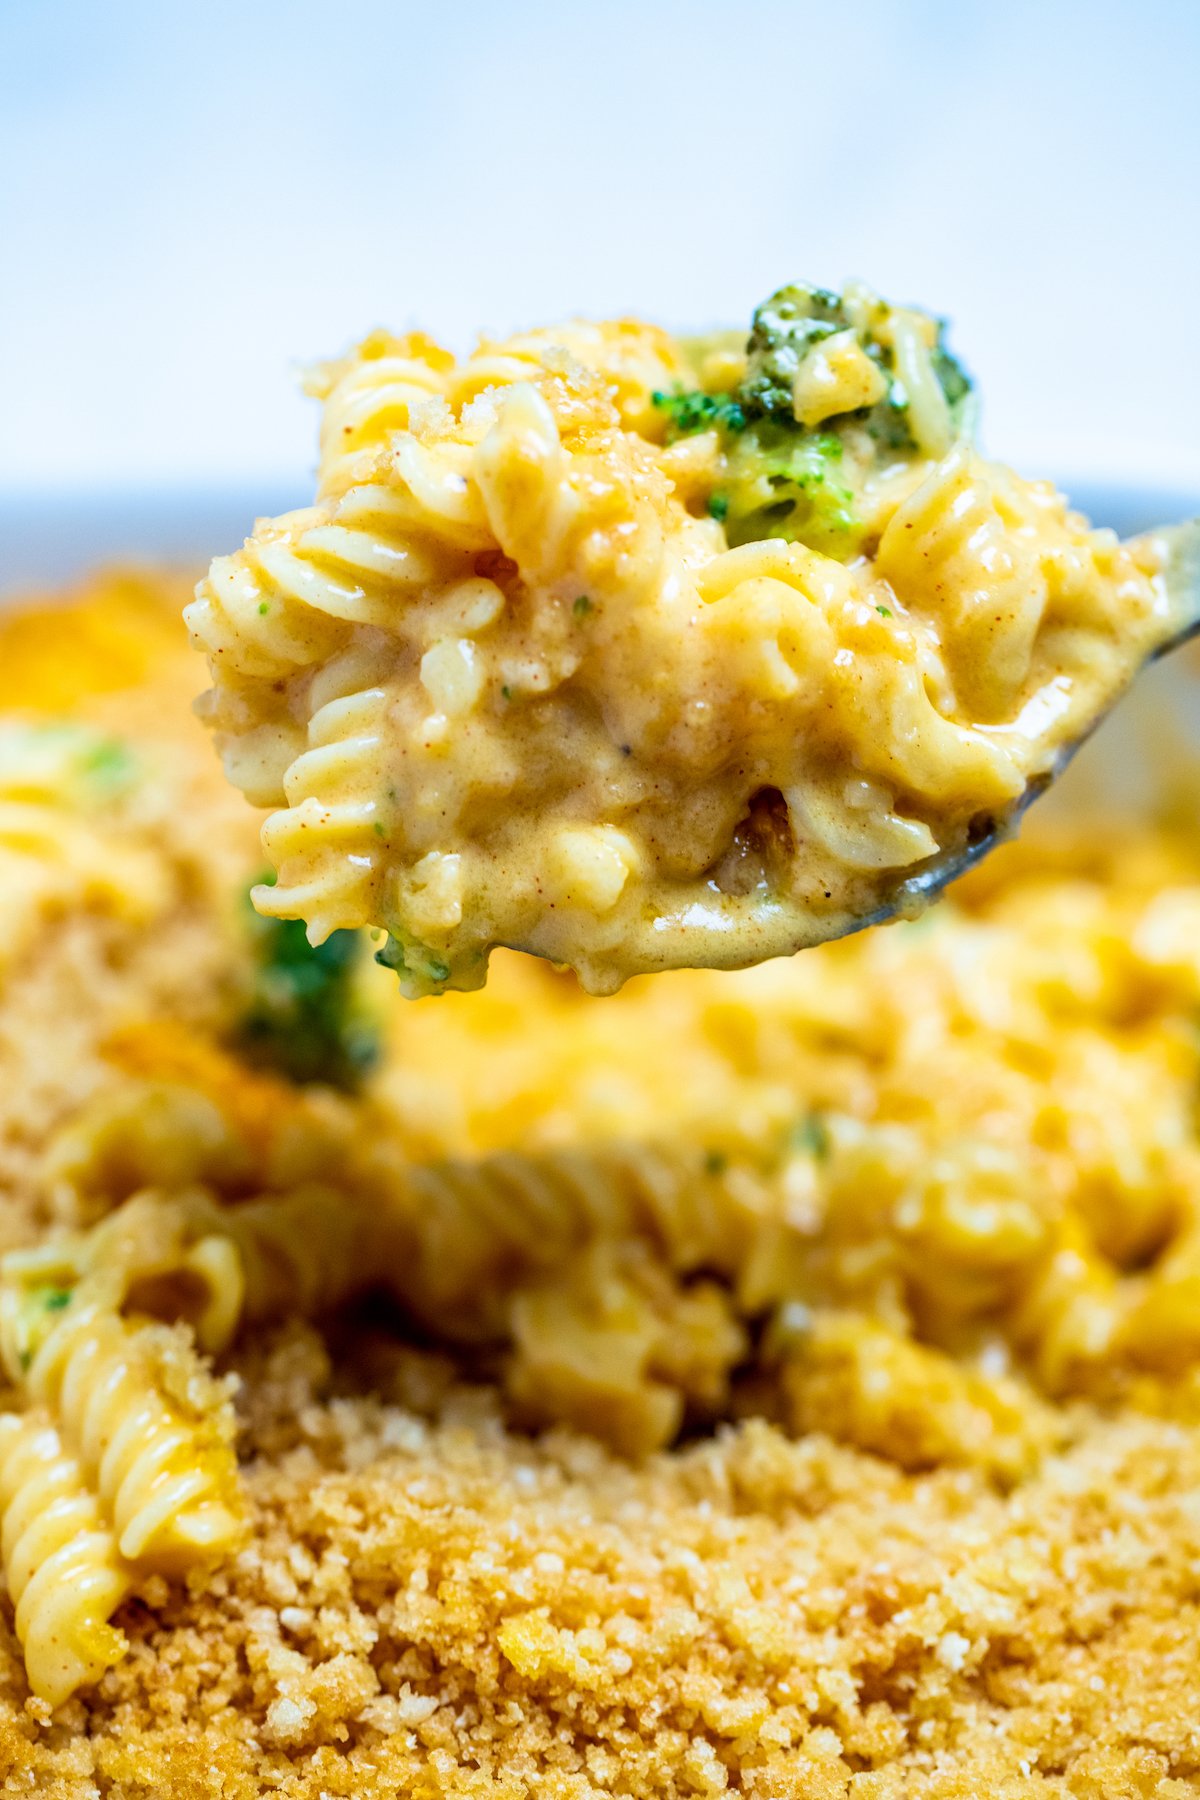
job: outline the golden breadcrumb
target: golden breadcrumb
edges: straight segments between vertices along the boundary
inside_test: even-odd
[[[945,1469],[918,1477],[815,1436],[791,1443],[774,1427],[751,1421],[636,1468],[567,1431],[534,1442],[506,1432],[488,1393],[455,1387],[447,1372],[403,1351],[373,1372],[382,1397],[342,1393],[320,1338],[297,1326],[238,1359],[249,1392],[245,1447],[254,1540],[201,1596],[152,1585],[121,1616],[133,1649],[90,1698],[69,1703],[50,1725],[22,1695],[12,1634],[0,1758],[14,1792],[201,1797],[547,1796],[720,1794],[865,1800],[1043,1793],[1102,1799],[1192,1793],[1200,1774],[1196,1655],[1200,1624],[1200,1438],[1152,1419],[1072,1417],[1069,1443],[1006,1497],[977,1472]]]

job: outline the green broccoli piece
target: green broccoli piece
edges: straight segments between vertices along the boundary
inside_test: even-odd
[[[973,382],[957,358],[944,346],[942,339],[945,329],[945,321],[939,321],[939,334],[937,344],[931,353],[933,368],[951,411],[957,422],[959,408],[973,390]]]
[[[130,786],[136,780],[138,771],[136,758],[130,747],[121,740],[106,736],[97,738],[94,746],[80,761],[80,774],[105,792],[114,794]]]
[[[404,934],[389,932],[386,943],[375,954],[375,961],[396,973],[399,978],[402,992],[409,998],[421,997],[443,993],[451,974],[450,966],[430,947]]]
[[[892,346],[879,335],[892,310],[884,303],[848,308],[841,295],[799,282],[780,289],[756,309],[746,346],[747,372],[734,394],[710,394],[701,389],[653,394],[653,404],[667,415],[667,441],[702,430],[717,430],[725,459],[725,476],[707,504],[710,516],[724,523],[730,545],[778,536],[843,559],[857,553],[864,532],[857,499],[878,460],[913,451],[908,395],[895,372]],[[826,419],[817,429],[800,425],[794,415],[796,375],[813,348],[836,333],[850,331],[882,375],[886,390],[877,403]],[[972,387],[969,377],[942,341],[943,323],[930,359],[957,428],[966,428]]]
[[[756,310],[747,344],[748,370],[737,394],[747,418],[766,417],[793,424],[793,386],[799,367],[812,348],[827,337],[851,328],[851,320],[839,295],[800,283],[780,289]],[[863,350],[879,368],[887,383],[887,393],[876,405],[848,416],[865,423],[874,443],[889,451],[913,448],[907,417],[908,398],[893,372],[891,349],[876,338],[869,326],[857,333]],[[930,358],[956,424],[973,385],[962,366],[943,344],[945,321],[939,321],[937,344]],[[836,422],[827,420],[823,429],[837,429]]]
[[[378,1034],[358,999],[356,974],[362,951],[359,934],[349,930],[334,931],[320,946],[309,945],[303,921],[263,918],[247,903],[248,925],[253,955],[252,989],[235,1033],[239,1048],[249,1061],[270,1066],[297,1083],[320,1081],[347,1090],[355,1089],[378,1058]],[[263,879],[273,885],[273,875]]]
[[[915,445],[908,419],[908,399],[901,382],[890,379],[888,393],[878,403],[867,411],[863,421],[872,441],[879,450],[894,452],[913,451]]]
[[[12,722],[0,727],[0,767],[23,782],[30,779],[58,786],[77,803],[108,803],[121,799],[138,781],[143,770],[133,749],[123,740],[74,721],[58,720],[34,723]]]
[[[847,327],[848,321],[838,295],[800,283],[782,288],[755,310],[747,343],[748,371],[737,393],[747,417],[773,416],[793,423],[793,383],[801,362],[815,344]]]
[[[877,345],[868,342],[867,353],[883,367],[888,379],[888,393],[862,416],[872,439],[881,450],[906,451],[915,448],[908,418],[908,398],[902,383],[892,374],[890,354]],[[973,392],[973,383],[959,361],[945,347],[942,340],[946,322],[940,320],[938,340],[930,355],[933,370],[946,398],[952,421],[961,430],[967,421],[966,407]]]
[[[725,525],[728,541],[732,546],[772,536],[799,541],[833,556],[846,552],[859,528],[854,492],[843,469],[844,445],[836,433],[804,431],[794,425],[765,419],[750,429],[730,457]]]
[[[735,434],[743,429],[746,422],[743,410],[737,401],[725,395],[711,395],[700,390],[677,390],[670,393],[656,390],[651,395],[652,404],[667,415],[667,440],[672,442],[682,436],[713,429]]]

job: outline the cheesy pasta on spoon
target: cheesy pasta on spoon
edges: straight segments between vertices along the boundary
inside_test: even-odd
[[[841,295],[802,285],[782,289],[755,312],[751,333],[682,341],[639,321],[566,325],[480,346],[460,361],[423,336],[375,336],[310,378],[324,409],[316,504],[260,524],[240,552],[216,559],[187,614],[213,675],[204,706],[233,781],[270,814],[262,838],[277,879],[254,896],[262,913],[307,921],[311,938],[369,923],[388,933],[381,955],[409,995],[482,985],[492,947],[510,945],[573,967],[589,992],[611,992],[632,974],[684,965],[735,968],[817,943],[899,911],[910,912],[1010,821],[1149,656],[1180,632],[1180,598],[1169,576],[1169,533],[1123,545],[1069,511],[1061,495],[982,458],[972,444],[973,390],[934,317],[850,285]]]

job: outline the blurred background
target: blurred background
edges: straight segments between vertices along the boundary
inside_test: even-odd
[[[1200,506],[1200,369],[1194,313],[1200,282],[1200,7],[1195,0],[994,0],[989,6],[922,0],[656,4],[648,0],[571,7],[359,1],[353,5],[0,0],[0,393],[0,584],[67,576],[93,555],[209,552],[239,540],[258,513],[302,502],[309,492],[316,418],[295,387],[299,364],[337,351],[374,324],[422,325],[452,344],[573,313],[636,312],[686,328],[746,320],[756,299],[797,275],[837,286],[849,274],[951,316],[954,344],[983,386],[986,443],[993,453],[1072,485],[1101,508]]]

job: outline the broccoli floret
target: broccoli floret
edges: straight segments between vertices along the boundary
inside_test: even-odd
[[[80,767],[84,778],[106,793],[115,793],[132,785],[137,775],[137,762],[133,751],[121,740],[110,737],[101,737],[82,761]]]
[[[908,397],[901,382],[892,375],[890,355],[874,345],[867,345],[868,354],[880,361],[887,374],[888,390],[885,397],[863,415],[872,440],[881,450],[908,451],[915,447],[908,416]],[[929,354],[932,368],[945,396],[955,428],[962,429],[966,416],[966,404],[973,391],[973,384],[960,362],[945,347],[942,340],[946,322],[938,321],[938,341]]]
[[[915,447],[908,417],[908,397],[899,381],[890,380],[888,394],[863,414],[863,422],[872,441],[878,450],[893,452],[912,451]]]
[[[356,975],[362,949],[358,933],[347,930],[334,931],[319,947],[308,944],[303,921],[263,918],[246,902],[254,965],[251,991],[236,1033],[239,1047],[250,1061],[267,1064],[297,1083],[319,1081],[348,1090],[356,1088],[378,1057],[378,1033],[359,1002]]]
[[[848,320],[838,296],[826,290],[795,283],[776,292],[755,311],[747,344],[748,371],[737,395],[748,417],[769,416],[792,421],[793,383],[801,362],[815,344],[848,327]]]
[[[828,290],[795,284],[780,289],[756,310],[747,344],[747,373],[736,395],[748,419],[766,415],[784,422],[793,421],[794,381],[801,365],[814,346],[838,332],[850,330],[853,322],[842,299]],[[887,385],[886,394],[874,405],[855,415],[865,422],[873,440],[882,448],[899,450],[913,447],[907,419],[908,398],[893,372],[892,353],[868,325],[856,327],[861,348],[879,370]],[[942,343],[946,323],[939,320],[937,344],[931,353],[932,365],[956,423],[972,384],[963,367]],[[879,307],[884,319],[890,309]]]
[[[914,452],[909,397],[896,372],[890,325],[895,310],[863,290],[845,297],[815,286],[794,283],[777,291],[755,311],[745,350],[746,372],[733,393],[710,393],[700,388],[652,395],[655,406],[666,414],[668,442],[697,431],[715,430],[720,437],[725,469],[707,504],[709,515],[723,524],[733,546],[774,535],[843,559],[857,553],[863,538],[858,495],[880,461]],[[842,367],[851,366],[847,394],[878,393],[878,398],[803,424],[796,417],[797,379],[814,348],[835,335],[853,333],[853,341],[837,350]],[[967,428],[972,383],[943,342],[944,324],[939,322],[930,360],[957,430]],[[863,357],[874,367],[869,380],[862,380]],[[702,370],[704,340],[692,361]],[[856,348],[859,380],[852,379]]]
[[[137,783],[143,770],[135,753],[125,741],[74,721],[55,720],[35,723],[12,722],[0,727],[0,774],[24,787],[31,786],[55,791],[76,805],[108,804],[122,799]]]

